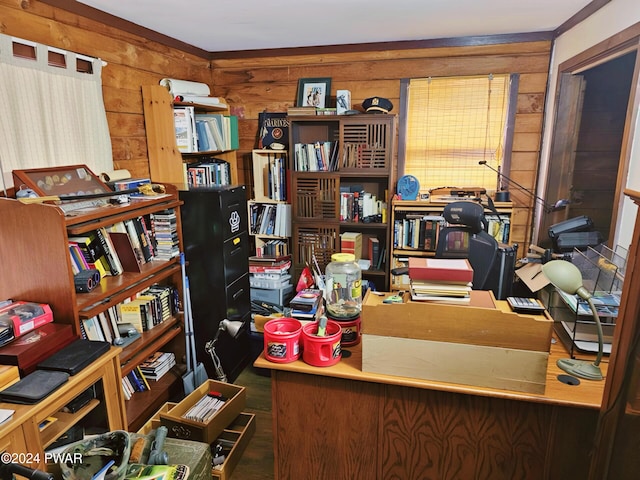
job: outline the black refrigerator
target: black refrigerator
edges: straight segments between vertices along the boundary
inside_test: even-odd
[[[243,329],[235,340],[226,332],[221,332],[215,348],[221,364],[229,382],[233,382],[251,359],[249,338],[251,309],[248,265],[249,249],[249,239],[247,225],[247,203],[245,185],[217,187],[192,187],[179,192],[179,197],[183,202],[181,212],[186,271],[189,281],[197,359],[205,365],[209,378],[216,379],[212,358],[205,350],[206,343],[214,338],[221,321],[225,319],[244,322]]]

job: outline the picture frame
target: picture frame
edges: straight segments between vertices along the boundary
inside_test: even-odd
[[[331,78],[301,78],[298,82],[298,90],[297,107],[307,107],[311,106],[319,108],[327,108],[330,95]]]
[[[85,165],[72,165],[70,166],[65,166],[18,170],[13,171],[14,182],[16,189],[21,189],[24,187],[32,189],[39,196],[45,196],[52,195],[56,196],[67,195],[77,195],[113,192],[113,190],[104,183]]]

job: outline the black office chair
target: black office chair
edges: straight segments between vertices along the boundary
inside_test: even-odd
[[[498,241],[485,231],[486,220],[484,216],[484,207],[478,203],[470,201],[460,201],[450,203],[444,208],[443,215],[448,225],[442,228],[439,233],[435,258],[468,258],[474,272],[473,281],[473,288],[477,290],[486,290],[489,276],[498,258]]]

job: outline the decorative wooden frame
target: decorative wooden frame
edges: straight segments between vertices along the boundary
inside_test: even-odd
[[[331,78],[301,78],[298,82],[298,90],[297,107],[312,106],[319,108],[324,108],[328,107],[328,101],[330,94]]]
[[[32,189],[40,196],[47,196],[76,195],[113,192],[105,183],[104,183],[85,165],[73,165],[66,166],[21,170],[13,170],[14,183],[16,190],[26,187]]]

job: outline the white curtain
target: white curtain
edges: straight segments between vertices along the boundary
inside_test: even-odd
[[[0,188],[13,186],[11,170],[83,164],[97,174],[113,170],[112,150],[102,94],[101,79],[102,60],[81,56],[83,60],[92,61],[93,73],[81,73],[76,70],[76,53],[65,52],[66,68],[48,65],[48,46],[28,42],[36,48],[36,60],[13,56],[13,42],[21,41],[10,36],[0,35],[0,169],[4,175],[5,185],[0,182]]]

